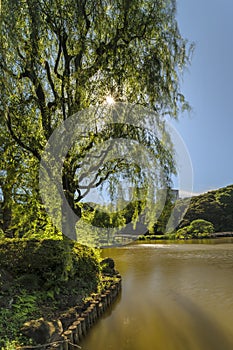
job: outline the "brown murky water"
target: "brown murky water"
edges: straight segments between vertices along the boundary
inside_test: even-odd
[[[124,247],[104,250],[103,255],[113,257],[123,278],[123,285],[122,294],[109,312],[93,327],[88,336],[81,345],[83,350],[199,350],[233,350],[233,239],[217,240],[199,243],[166,244],[162,243],[136,244]]]

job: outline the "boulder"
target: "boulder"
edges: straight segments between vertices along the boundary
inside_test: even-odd
[[[21,330],[24,335],[30,338],[37,344],[41,344],[41,345],[57,341],[61,339],[61,334],[63,330],[62,324],[60,320],[50,321],[46,321],[42,318],[35,320],[31,320],[27,322],[26,321],[21,329]]]
[[[108,275],[115,275],[116,273],[115,268],[115,264],[113,259],[108,257],[104,259],[103,259],[100,264],[101,264],[102,268],[102,273]]]

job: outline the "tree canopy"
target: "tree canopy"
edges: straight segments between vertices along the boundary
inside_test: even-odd
[[[182,228],[177,231],[176,236],[177,238],[181,238],[185,239],[190,238],[204,238],[210,236],[208,235],[214,232],[214,227],[212,223],[208,221],[201,219],[195,219],[197,220],[193,220],[189,225]]]
[[[107,96],[111,96],[115,101],[141,105],[150,108],[161,117],[166,114],[176,118],[181,110],[190,108],[180,89],[180,80],[183,69],[189,64],[192,47],[180,34],[176,18],[176,1],[158,0],[154,1],[138,0],[97,1],[89,0],[48,0],[20,0],[16,2],[7,0],[2,3],[1,14],[0,60],[1,126],[4,130],[3,148],[7,148],[9,152],[5,152],[1,170],[4,177],[9,176],[8,166],[10,163],[16,178],[19,172],[23,183],[27,177],[30,182],[27,186],[27,198],[33,198],[34,203],[39,203],[38,186],[38,168],[45,145],[56,128],[73,115],[85,109],[102,105]],[[95,132],[88,132],[86,137],[78,140],[76,145],[67,153],[63,167],[63,190],[71,208],[81,216],[81,208],[75,204],[83,198],[83,192],[76,181],[77,170],[89,151],[95,149],[96,145],[118,137],[126,138],[130,134],[135,142],[143,139],[146,147],[153,149],[164,168],[168,179],[174,170],[174,165],[171,158],[155,137],[145,141],[145,132],[134,127],[127,130],[120,124],[110,128],[102,128]],[[100,170],[95,187],[101,186],[104,181],[118,181],[120,174],[125,173],[136,182],[140,179],[141,171],[133,165],[129,171],[129,164],[119,159],[108,163]],[[5,208],[11,206],[15,199],[15,193],[11,187],[5,190],[1,182]],[[17,152],[21,155],[16,165],[13,160]],[[21,182],[17,188],[23,187]],[[86,119],[86,124],[92,122]],[[38,212],[44,212],[41,207]]]
[[[233,212],[232,208],[233,204],[233,186],[231,185],[226,187],[215,190],[196,196],[191,199],[190,205],[187,211],[179,225],[179,229],[190,225],[191,222],[195,220],[200,219],[208,221],[212,223],[214,227],[216,232],[222,232],[233,231]],[[180,200],[180,206],[182,206],[182,202],[186,200]],[[178,211],[179,206],[177,206]]]

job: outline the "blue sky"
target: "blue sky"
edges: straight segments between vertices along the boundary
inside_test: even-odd
[[[172,123],[182,137],[188,149],[192,161],[194,176],[193,191],[198,193],[226,186],[233,183],[233,161],[232,157],[233,143],[233,24],[233,0],[177,0],[177,17],[180,30],[183,37],[195,42],[196,46],[191,65],[184,74],[182,86],[183,92],[193,108],[191,114],[180,115],[179,122]]]

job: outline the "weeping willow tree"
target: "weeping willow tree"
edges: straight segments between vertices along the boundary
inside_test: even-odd
[[[190,108],[180,89],[180,80],[183,69],[189,64],[192,47],[180,34],[176,18],[176,0],[119,0],[115,1],[71,0],[4,0],[1,9],[0,82],[1,96],[0,112],[7,135],[14,145],[12,153],[17,149],[24,153],[24,158],[33,159],[33,167],[37,171],[46,145],[54,131],[76,113],[87,109],[102,106],[108,95],[117,102],[143,106],[150,108],[162,119],[165,114],[177,118],[180,110]],[[83,215],[79,202],[84,200],[90,189],[100,187],[107,182],[107,187],[113,196],[115,185],[120,178],[128,178],[137,188],[146,185],[146,174],[133,162],[127,162],[121,158],[105,160],[111,148],[107,142],[117,138],[126,138],[139,142],[152,151],[164,168],[165,178],[168,183],[174,168],[172,157],[155,137],[144,131],[132,122],[131,126],[126,126],[120,121],[104,125],[105,113],[94,118],[92,113],[84,115],[83,124],[92,125],[92,129],[88,128],[85,136],[75,140],[66,154],[62,164],[62,191],[70,207],[79,218]],[[85,159],[90,152],[100,159],[99,167],[87,167]],[[29,176],[36,178],[32,187],[38,188],[38,176],[33,172],[28,171]],[[76,219],[69,223],[69,231],[74,230]],[[104,151],[97,148],[105,142]],[[15,167],[15,173],[26,170]],[[60,143],[64,141],[65,132],[61,135]],[[10,161],[13,154],[4,155]],[[12,192],[9,188],[8,197],[12,197]],[[85,174],[88,179],[84,185]],[[37,196],[34,201],[40,201]],[[101,118],[103,125],[99,122]]]
[[[18,145],[11,137],[2,120],[0,122],[0,149],[1,151],[0,166],[0,228],[6,237],[21,237],[30,232],[30,235],[38,232],[40,227],[40,236],[45,236],[49,231],[55,235],[55,231],[50,220],[47,216],[40,199],[38,185],[38,161],[26,150],[18,146]]]

